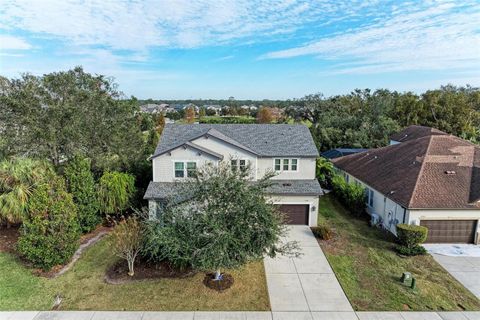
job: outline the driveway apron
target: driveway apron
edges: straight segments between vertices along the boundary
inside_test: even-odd
[[[267,257],[264,260],[267,283],[271,306],[273,312],[311,311],[309,312],[322,311],[353,311],[351,306],[316,239],[308,226],[291,226],[287,237],[287,241],[297,241],[300,247],[302,255],[298,258],[277,257],[272,259]]]

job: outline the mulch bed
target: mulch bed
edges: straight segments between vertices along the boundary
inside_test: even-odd
[[[19,227],[13,226],[9,228],[4,227],[0,227],[0,252],[4,252],[13,253],[15,252],[15,246],[19,236]]]
[[[222,274],[222,279],[220,280],[214,280],[216,274],[212,273],[207,273],[203,281],[204,285],[211,289],[221,292],[229,288],[233,285],[234,281],[234,279],[232,275],[228,274]]]
[[[108,269],[105,276],[105,281],[110,284],[120,284],[137,281],[165,278],[184,278],[193,276],[196,272],[189,268],[182,270],[177,269],[173,267],[167,262],[153,263],[139,259],[136,259],[135,263],[133,276],[129,276],[127,262],[124,260],[119,260]]]

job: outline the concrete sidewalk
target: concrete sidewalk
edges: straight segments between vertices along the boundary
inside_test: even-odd
[[[480,320],[480,312],[369,312],[192,312],[105,312],[83,311],[58,311],[46,312],[0,312],[0,320]]]
[[[287,241],[298,241],[303,255],[298,258],[294,258],[278,257],[273,259],[269,258],[265,258],[264,260],[267,283],[272,312],[282,311],[283,312],[302,311],[306,312],[315,311],[325,311],[342,312],[353,311],[351,306],[316,239],[308,226],[292,226],[288,235]]]

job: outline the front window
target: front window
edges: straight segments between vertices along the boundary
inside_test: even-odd
[[[239,160],[239,167],[241,171],[245,171],[246,170],[247,162],[246,160]]]
[[[195,173],[196,169],[196,162],[175,162],[174,164],[175,178],[193,177]]]
[[[283,159],[277,158],[279,159],[274,159],[274,167],[275,171],[298,171],[298,159],[281,158]]]
[[[275,171],[280,171],[281,169],[281,159],[275,159]]]
[[[298,160],[296,159],[291,159],[291,170],[293,171],[297,171],[297,164]]]
[[[232,171],[236,171],[238,169],[242,171],[245,171],[247,167],[248,163],[248,160],[243,159],[237,160],[239,159],[232,159],[231,162],[231,167]]]
[[[187,177],[193,177],[195,173],[196,169],[196,163],[194,162],[187,162]]]
[[[184,173],[184,163],[182,162],[175,162],[175,177],[178,178],[183,178],[185,176]]]

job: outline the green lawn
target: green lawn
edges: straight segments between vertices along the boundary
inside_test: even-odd
[[[459,310],[480,310],[480,301],[466,289],[438,264],[434,260],[430,255],[405,258],[399,257],[392,249],[394,245],[390,236],[376,229],[369,227],[367,221],[354,218],[330,195],[320,197],[320,207],[319,220],[325,222],[336,230],[336,237],[329,241],[320,241],[321,246],[325,253],[335,273],[355,310],[381,311],[399,310],[415,310],[419,311],[428,310],[448,311]],[[411,272],[417,280],[417,287],[415,291],[400,284],[399,278],[404,271]]]
[[[265,276],[262,262],[252,263],[240,270],[228,271],[234,275],[235,284],[223,294],[207,288],[201,283],[204,275],[200,273],[191,278],[181,279],[166,279],[147,281],[118,285],[106,284],[103,280],[106,268],[115,261],[115,257],[111,254],[109,239],[107,238],[88,249],[72,269],[62,276],[55,279],[48,279],[35,276],[18,262],[15,256],[7,253],[0,253],[0,310],[50,310],[56,294],[60,294],[64,298],[60,309],[69,310],[270,310]]]

